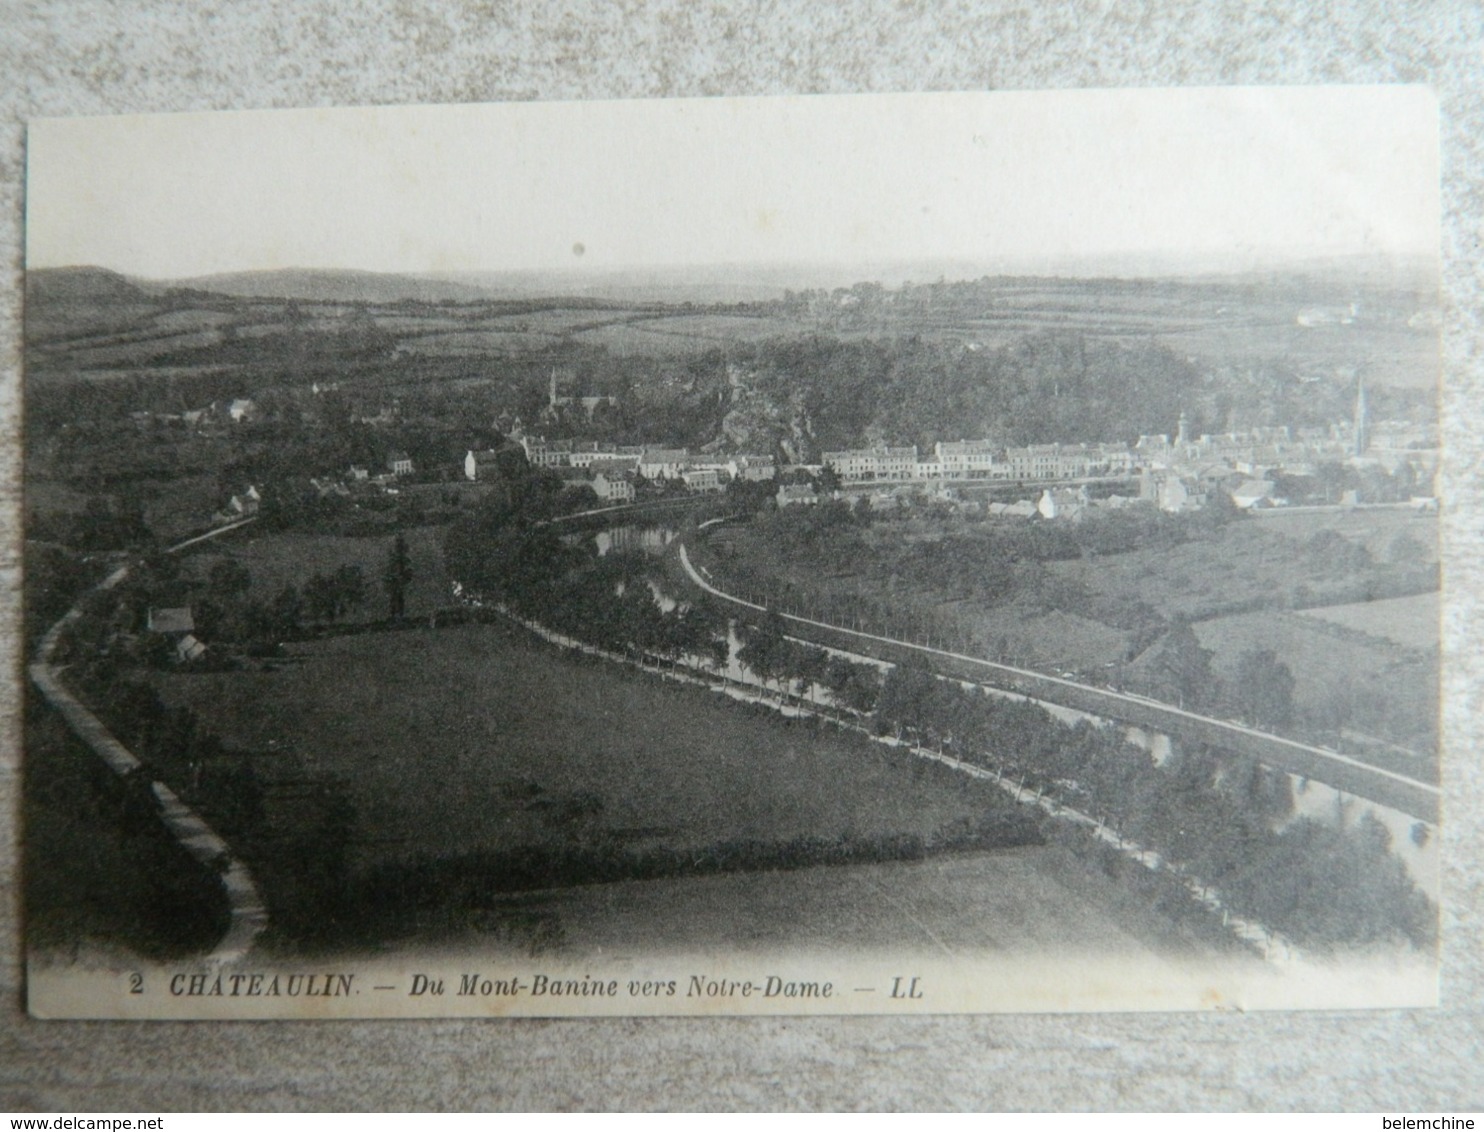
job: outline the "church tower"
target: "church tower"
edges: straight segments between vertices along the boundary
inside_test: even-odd
[[[1188,426],[1188,418],[1186,412],[1182,409],[1178,421],[1178,428],[1176,441],[1177,445],[1183,446],[1189,443]]]
[[[1369,431],[1368,408],[1363,380],[1358,380],[1353,425],[1353,455],[1357,457],[1364,455],[1369,446]]]

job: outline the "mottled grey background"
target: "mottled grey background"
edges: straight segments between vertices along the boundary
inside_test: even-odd
[[[777,3],[657,2],[407,2],[374,4],[257,0],[0,0],[0,491],[0,628],[14,641],[17,583],[18,395],[25,120],[35,116],[299,106],[829,92],[1193,84],[1429,82],[1443,104],[1446,295],[1447,793],[1443,1007],[1437,1011],[1244,1016],[1054,1016],[896,1019],[300,1024],[37,1023],[21,1015],[16,839],[18,656],[0,690],[0,1109],[93,1110],[400,1108],[1054,1108],[1447,1110],[1484,1107],[1484,1050],[1481,1046],[1481,774],[1474,726],[1484,664],[1474,648],[1481,583],[1479,267],[1484,9],[1468,2],[1179,2]]]

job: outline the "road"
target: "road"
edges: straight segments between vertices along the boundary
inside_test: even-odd
[[[1141,697],[1084,684],[1073,680],[780,612],[802,636],[819,644],[861,652],[895,663],[914,657],[929,660],[941,674],[1010,688],[1039,699],[1249,755],[1265,765],[1292,773],[1389,807],[1436,826],[1440,818],[1441,790],[1437,785],[1373,765],[1335,751]],[[693,566],[684,543],[679,546],[679,562],[691,582],[714,597],[738,607],[765,612],[765,607],[724,592]]]
[[[268,912],[251,873],[212,828],[163,783],[150,783],[162,822],[180,845],[197,861],[218,875],[227,900],[230,920],[226,933],[206,959],[220,964],[241,960],[268,923]],[[37,688],[75,733],[122,780],[140,769],[143,765],[65,685],[52,659],[64,628],[81,617],[81,601],[48,630],[28,671]],[[247,519],[183,541],[167,549],[166,553],[174,553],[247,525],[255,520]],[[115,569],[95,590],[112,590],[126,579],[131,567],[127,564]]]

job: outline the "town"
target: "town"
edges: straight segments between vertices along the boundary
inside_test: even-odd
[[[477,484],[497,481],[521,466],[551,472],[567,490],[591,494],[599,505],[625,504],[661,492],[713,493],[735,483],[777,482],[775,501],[779,507],[815,504],[824,498],[866,498],[876,509],[910,505],[912,498],[933,500],[961,510],[1007,516],[1076,519],[1088,508],[1115,508],[1146,502],[1168,513],[1199,509],[1219,497],[1241,510],[1310,505],[1403,504],[1435,512],[1439,502],[1435,483],[1439,461],[1435,427],[1406,420],[1370,421],[1363,383],[1357,385],[1353,418],[1323,427],[1270,426],[1218,434],[1189,435],[1187,415],[1181,412],[1175,434],[1141,435],[1134,444],[1107,442],[1005,446],[990,440],[937,441],[927,453],[910,444],[822,452],[817,463],[781,463],[774,453],[715,454],[651,444],[548,438],[527,432],[518,417],[494,422],[509,432],[498,446],[466,451],[461,464],[463,479]],[[350,497],[356,490],[398,493],[399,484],[446,481],[458,473],[454,464],[420,468],[407,451],[390,447],[380,468],[357,464],[308,478],[318,496]],[[258,411],[252,400],[241,399],[182,414],[136,414],[136,426],[181,423],[199,429],[215,422],[250,423]],[[261,484],[229,496],[216,521],[229,522],[257,512]],[[1040,493],[1013,501],[966,496],[966,487],[1040,485]],[[396,413],[383,411],[370,421],[380,430],[395,431]],[[558,374],[552,372],[551,408],[572,401],[558,395]]]
[[[1182,284],[1210,313],[1209,342],[1234,304],[1308,350],[1256,359],[1175,347],[1125,332],[1067,331],[1034,305],[1029,328],[990,342],[980,316],[998,304],[1143,303],[1154,314],[1164,299],[1115,283],[974,280],[915,291],[870,288],[712,307],[532,299],[431,303],[240,296],[77,271],[38,277],[28,375],[28,641],[42,710],[28,716],[28,749],[51,754],[32,799],[44,880],[30,891],[37,940],[62,948],[76,931],[65,893],[121,874],[132,902],[158,912],[87,929],[118,944],[173,955],[298,954],[452,935],[531,954],[587,955],[607,944],[590,894],[616,884],[673,885],[677,903],[650,928],[659,941],[707,883],[739,891],[753,876],[832,878],[951,854],[988,885],[1007,850],[1031,854],[1037,892],[1102,892],[1050,917],[1043,943],[1077,947],[1127,927],[1244,960],[1366,946],[1432,947],[1437,856],[1437,434],[1415,292],[1370,293],[1342,319],[1269,302],[1249,287]],[[124,864],[72,851],[98,832],[72,800],[101,765],[129,821]],[[846,888],[786,896],[801,922],[848,907]],[[1369,340],[1393,343],[1391,371],[1362,365]],[[1307,903],[1287,903],[1275,874],[1300,878]],[[971,947],[983,924],[952,926]]]

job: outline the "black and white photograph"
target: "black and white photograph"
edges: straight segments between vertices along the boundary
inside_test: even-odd
[[[1436,1002],[1440,911],[1440,359],[1438,103],[1426,88],[1351,86],[770,97],[254,111],[34,120],[27,133],[24,389],[24,896],[28,1007],[36,1017],[201,1019],[1268,1010],[1430,1006]]]

